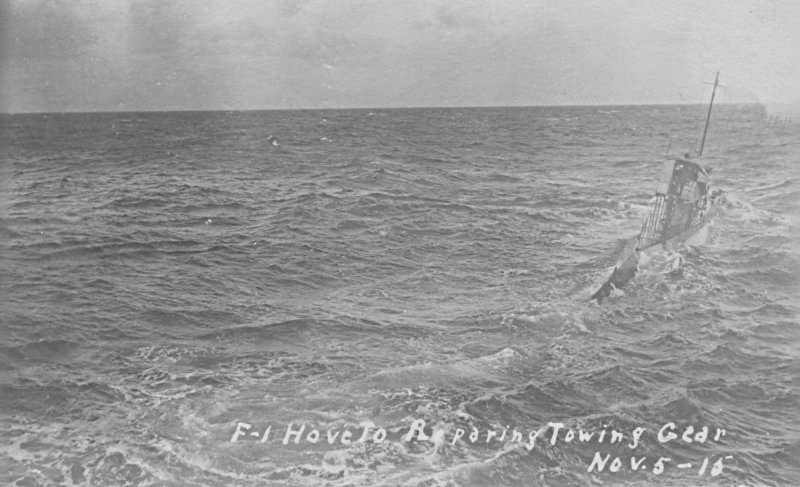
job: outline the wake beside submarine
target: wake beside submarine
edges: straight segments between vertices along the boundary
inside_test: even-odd
[[[719,73],[716,74],[700,148],[696,159],[687,154],[683,157],[669,158],[665,161],[656,192],[654,205],[639,234],[628,242],[620,255],[617,265],[608,280],[589,298],[600,302],[610,295],[612,291],[625,285],[634,278],[639,269],[639,263],[643,255],[651,255],[685,241],[704,227],[718,211],[724,198],[723,192],[718,189],[711,191],[709,183],[710,167],[702,165],[698,159],[702,156],[718,81]]]

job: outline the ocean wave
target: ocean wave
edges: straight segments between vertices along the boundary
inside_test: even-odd
[[[693,485],[697,483],[792,485],[797,436],[791,428],[795,406],[797,288],[795,132],[763,130],[758,112],[720,108],[708,146],[714,184],[727,191],[722,210],[696,242],[651,256],[632,283],[602,305],[587,300],[608,275],[650,208],[666,133],[683,142],[696,138],[695,107],[616,107],[610,115],[591,107],[382,110],[378,118],[367,111],[81,114],[11,116],[4,214],[0,221],[4,343],[0,344],[0,399],[5,459],[0,461],[0,483],[115,485],[281,485],[592,485]],[[399,437],[414,419],[426,420],[426,431],[500,427],[538,428],[550,420],[588,429],[645,427],[650,438],[633,453],[698,462],[733,455],[717,480],[674,468],[657,478],[646,472],[587,473],[596,445],[538,443],[532,451],[519,444],[401,441],[356,445],[229,441],[239,420],[279,430],[291,422],[339,429],[368,419]],[[712,445],[659,444],[652,436],[666,422],[725,427],[726,440]],[[268,134],[278,134],[279,148],[268,143]],[[624,445],[598,449],[616,455]]]

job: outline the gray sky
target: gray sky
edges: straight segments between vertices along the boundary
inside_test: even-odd
[[[800,98],[800,1],[718,1],[424,0],[0,0],[0,88],[0,112],[351,107],[706,103],[714,71],[719,70],[725,88],[719,97],[726,102],[797,103]]]

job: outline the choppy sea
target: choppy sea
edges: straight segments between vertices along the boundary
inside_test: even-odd
[[[20,486],[59,485],[585,486],[799,485],[800,481],[799,298],[800,131],[796,121],[774,117],[759,106],[721,105],[715,109],[705,150],[714,186],[726,191],[726,204],[711,224],[686,245],[653,256],[630,285],[599,305],[588,298],[607,277],[625,241],[637,233],[648,211],[666,151],[675,154],[698,148],[705,106],[584,107],[2,115],[0,180],[0,483]]]

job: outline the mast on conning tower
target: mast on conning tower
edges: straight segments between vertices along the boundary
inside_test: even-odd
[[[710,119],[713,104],[715,93],[718,83],[719,72],[716,72],[715,79],[711,99],[709,106],[706,120],[703,135],[699,152],[698,156],[702,156],[703,151]]]

